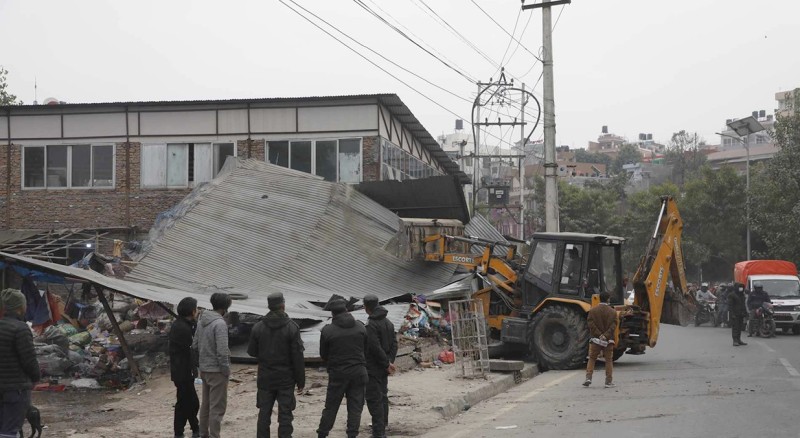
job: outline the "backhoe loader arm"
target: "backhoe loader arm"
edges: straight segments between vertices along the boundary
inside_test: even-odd
[[[682,325],[682,315],[686,315],[687,310],[692,311],[696,303],[694,298],[688,293],[681,246],[681,236],[683,223],[673,197],[665,196],[662,200],[662,204],[656,226],[645,253],[642,258],[633,279],[635,292],[634,305],[638,305],[649,314],[648,340],[651,347],[655,346],[658,338],[660,322]],[[672,278],[673,288],[668,290],[668,275]]]

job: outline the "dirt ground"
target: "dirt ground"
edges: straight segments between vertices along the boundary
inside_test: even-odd
[[[42,420],[47,427],[43,437],[97,438],[171,437],[174,396],[174,388],[165,369],[155,371],[149,381],[125,391],[114,392],[102,391],[69,391],[62,393],[34,393],[33,402],[41,410]],[[434,407],[476,388],[490,383],[496,376],[489,376],[485,379],[466,380],[456,376],[457,370],[449,364],[441,368],[419,368],[390,377],[389,386],[390,416],[389,437],[411,437],[420,435],[444,421]],[[228,400],[228,408],[223,425],[223,436],[243,437],[255,435],[257,414],[255,381],[257,368],[252,365],[234,365]],[[324,371],[314,368],[307,368],[307,393],[298,397],[294,423],[296,437],[315,437],[324,402],[327,377]],[[346,406],[342,404],[331,436],[345,436]],[[369,436],[370,417],[365,406],[362,420],[361,437]],[[273,436],[277,435],[277,407],[272,422]]]

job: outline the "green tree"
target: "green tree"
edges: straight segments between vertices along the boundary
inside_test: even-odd
[[[571,185],[565,181],[561,181],[559,185],[559,217],[560,231],[565,232],[595,233],[602,234],[614,234],[619,231],[619,217],[616,213],[618,197],[614,191],[601,185],[583,188]]]
[[[575,149],[575,161],[580,163],[605,164],[608,171],[612,163],[612,158],[608,155],[595,152],[590,152],[584,149]]]
[[[665,154],[665,159],[666,163],[673,166],[673,180],[678,186],[682,187],[688,179],[696,176],[699,170],[706,161],[706,156],[698,148],[706,142],[696,133],[688,133],[685,129],[673,134]]]
[[[6,78],[8,71],[0,65],[0,106],[9,105],[21,105],[22,101],[17,99],[16,95],[10,94],[7,90],[7,82]]]
[[[725,281],[731,280],[733,265],[738,261],[745,259],[746,253],[745,230],[746,202],[745,195],[745,180],[731,167],[724,167],[716,172],[705,165],[699,172],[699,176],[687,182],[683,188],[684,193],[679,206],[684,223],[683,238],[685,242],[686,264],[694,268],[702,268],[704,278]]]
[[[621,173],[624,165],[639,163],[642,161],[642,155],[637,146],[633,144],[626,144],[621,145],[616,158],[612,162],[611,168],[609,173],[613,175]]]
[[[761,256],[800,262],[800,186],[800,89],[795,89],[788,98],[787,111],[779,113],[774,128],[773,137],[780,150],[765,167],[755,166],[755,171],[751,173],[751,227],[767,245],[768,253]]]

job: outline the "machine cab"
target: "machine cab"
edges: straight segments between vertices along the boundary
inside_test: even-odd
[[[624,303],[624,289],[621,264],[621,246],[623,238],[603,235],[574,233],[535,233],[527,266],[520,278],[523,295],[523,307],[532,310],[544,299],[556,297],[590,302],[593,294],[605,291],[611,295],[611,303],[616,305]]]

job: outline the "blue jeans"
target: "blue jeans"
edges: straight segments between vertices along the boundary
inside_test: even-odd
[[[0,438],[18,438],[25,419],[27,411],[31,404],[31,390],[9,390],[0,393],[1,404],[0,409]]]

